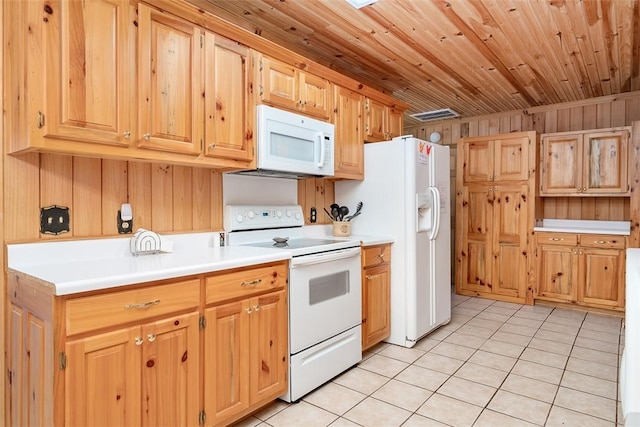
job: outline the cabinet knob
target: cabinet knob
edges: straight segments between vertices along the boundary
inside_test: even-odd
[[[214,149],[216,145],[215,143],[210,143],[209,145],[209,149]]]
[[[148,334],[148,336],[147,337],[149,342],[154,342],[156,339],[157,338],[155,334]]]
[[[575,188],[577,189],[576,190],[579,192],[581,191],[581,187],[579,186]]]
[[[131,135],[131,132],[129,131],[125,131],[123,134],[124,138],[126,139],[130,139]]]
[[[367,275],[364,277],[368,280],[371,280],[372,276],[371,275]]]
[[[254,311],[259,311],[261,307],[259,306],[261,305],[257,304],[253,307]]]
[[[604,244],[608,243],[607,241],[603,240],[598,240],[593,242],[596,244]]]
[[[554,241],[561,241],[565,239],[561,238],[549,238],[549,240]]]
[[[378,256],[379,258],[383,260],[385,255],[385,253],[380,253]]]
[[[143,139],[147,141],[150,140],[151,135],[149,134],[151,133],[146,133],[143,135]]]
[[[580,191],[584,192],[588,189],[586,187],[582,187],[582,190]]]
[[[245,309],[245,311],[247,314],[251,314],[252,310],[252,309],[253,308],[249,307]]]
[[[142,337],[136,337],[134,343],[138,346],[142,345],[144,341]]]

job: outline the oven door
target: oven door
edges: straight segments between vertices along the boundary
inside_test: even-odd
[[[321,342],[361,323],[361,273],[360,248],[358,247],[292,258],[290,265],[289,291],[290,325],[290,353],[294,354]]]

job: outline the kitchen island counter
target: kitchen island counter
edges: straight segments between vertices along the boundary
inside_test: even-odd
[[[243,246],[233,246],[217,247],[213,244],[218,237],[218,233],[195,233],[165,236],[173,243],[173,252],[134,256],[129,251],[130,238],[121,238],[18,244],[7,246],[9,274],[19,273],[32,277],[45,286],[50,287],[53,295],[65,295],[153,281],[187,276],[290,259],[292,255],[289,251]]]

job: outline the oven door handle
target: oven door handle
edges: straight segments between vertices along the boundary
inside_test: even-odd
[[[359,256],[361,252],[360,247],[315,254],[292,258],[290,265],[290,268],[297,268],[310,265],[323,263]]]

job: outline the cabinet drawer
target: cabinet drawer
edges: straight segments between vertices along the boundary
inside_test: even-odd
[[[584,247],[588,247],[620,249],[625,249],[626,245],[625,238],[624,236],[616,235],[608,235],[586,234],[580,234],[580,246]]]
[[[224,273],[206,278],[206,299],[205,303],[209,304],[251,295],[254,293],[286,287],[288,271],[286,262],[281,263],[249,268],[229,273]]]
[[[143,320],[149,318],[199,306],[200,296],[200,279],[194,279],[186,281],[131,290],[116,291],[98,295],[70,299],[66,303],[66,327],[67,335],[72,335],[114,325]]]
[[[378,246],[363,248],[363,263],[362,267],[365,268],[389,263],[391,258],[391,245],[384,245],[382,246]]]
[[[574,246],[578,244],[578,235],[571,233],[559,233],[537,232],[537,245],[551,245]]]

